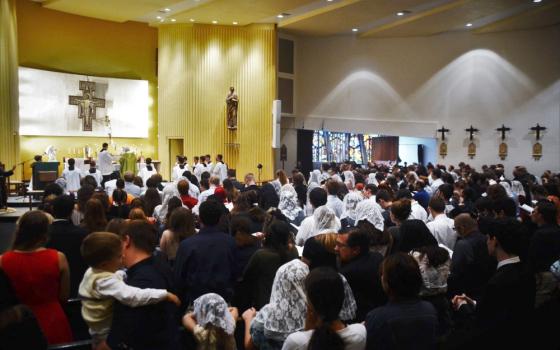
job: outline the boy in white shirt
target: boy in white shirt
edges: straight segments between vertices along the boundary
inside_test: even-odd
[[[87,236],[82,243],[81,253],[85,261],[90,267],[85,273],[79,288],[79,294],[82,299],[82,317],[88,325],[93,344],[93,349],[104,346],[112,323],[114,300],[131,307],[135,307],[158,303],[162,301],[168,301],[180,305],[180,301],[177,296],[162,289],[143,289],[130,286],[123,281],[126,275],[123,271],[118,271],[122,266],[122,241],[116,234],[105,232],[95,232]]]

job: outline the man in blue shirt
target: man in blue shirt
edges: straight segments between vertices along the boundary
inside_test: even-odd
[[[175,277],[179,290],[179,295],[184,306],[190,305],[195,299],[204,294],[212,292],[221,295],[227,302],[232,298],[235,279],[235,241],[231,236],[219,230],[217,226],[222,214],[219,203],[213,200],[207,200],[200,205],[199,212],[199,217],[201,224],[201,228],[199,232],[181,242],[177,252],[174,268]]]

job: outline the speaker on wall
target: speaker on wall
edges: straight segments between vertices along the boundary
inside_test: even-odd
[[[281,100],[274,100],[272,106],[272,148],[280,148],[281,128],[281,104],[282,106]]]
[[[418,144],[418,149],[417,153],[418,157],[418,163],[424,165],[424,145],[422,144]]]

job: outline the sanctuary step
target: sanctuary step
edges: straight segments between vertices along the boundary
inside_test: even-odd
[[[29,195],[25,196],[12,196],[8,197],[7,202],[7,206],[9,207],[18,208],[25,207],[29,208],[31,202],[31,206],[35,207],[39,205],[41,203],[40,196],[34,195]]]

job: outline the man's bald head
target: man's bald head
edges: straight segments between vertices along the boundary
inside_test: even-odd
[[[470,214],[464,213],[455,217],[454,222],[456,232],[461,236],[465,236],[477,230],[478,230],[478,226],[477,221],[470,216]]]

